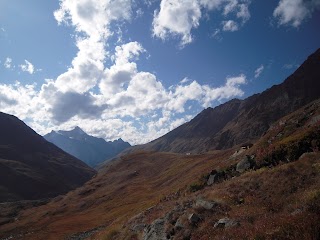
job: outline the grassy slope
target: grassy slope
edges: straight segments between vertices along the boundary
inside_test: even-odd
[[[309,154],[289,163],[286,157],[276,162],[275,166],[262,167],[272,154],[280,149],[289,149],[300,141],[305,141],[310,134],[320,131],[320,102],[318,101],[284,118],[274,125],[253,147],[234,158],[230,158],[236,149],[213,152],[207,154],[187,156],[169,153],[139,152],[127,155],[118,160],[113,162],[102,168],[98,175],[84,186],[75,190],[64,196],[56,198],[48,204],[34,209],[30,209],[22,212],[16,221],[0,226],[0,237],[22,234],[22,239],[62,239],[73,234],[89,230],[101,226],[100,230],[94,235],[93,239],[129,239],[138,237],[141,232],[136,234],[130,231],[130,224],[132,217],[142,212],[144,216],[144,223],[150,224],[154,219],[162,217],[177,205],[191,200],[194,204],[195,199],[200,197],[219,202],[220,210],[205,211],[192,207],[186,210],[182,218],[185,222],[186,227],[192,230],[191,239],[224,238],[229,239],[316,239],[319,230],[320,186],[320,158],[319,153]],[[213,169],[223,169],[237,162],[247,154],[255,154],[259,169],[249,171],[239,176],[203,189],[194,193],[189,191],[189,186],[197,181],[201,185],[201,176],[208,173]],[[226,217],[239,220],[241,225],[235,228],[223,229],[216,229],[212,226],[219,218]],[[203,220],[197,227],[189,226],[186,220],[187,213],[196,212],[202,216]],[[152,206],[152,210],[144,211]],[[178,232],[175,238],[179,239]]]
[[[59,239],[74,233],[85,231],[100,226],[117,225],[126,221],[143,210],[154,205],[159,203],[164,197],[178,191],[185,192],[189,185],[196,180],[203,174],[220,165],[223,167],[226,163],[222,160],[231,153],[227,151],[202,155],[194,155],[188,156],[169,153],[157,153],[141,152],[124,156],[121,160],[113,162],[101,170],[97,176],[82,187],[77,189],[62,197],[57,198],[47,205],[25,211],[19,216],[19,220],[12,223],[0,226],[0,237],[14,234],[31,232],[35,233],[23,237],[27,239]]]

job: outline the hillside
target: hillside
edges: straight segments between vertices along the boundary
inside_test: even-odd
[[[47,141],[51,142],[66,152],[72,155],[81,160],[90,166],[95,167],[106,160],[114,157],[125,149],[131,146],[129,143],[125,142],[121,139],[114,141],[107,142],[103,139],[94,137],[87,134],[79,127],[75,127],[73,130],[67,131],[53,131],[45,135],[44,137]]]
[[[189,122],[184,124],[163,136],[149,143],[135,148],[151,151],[158,151],[184,153],[199,153],[217,149],[226,149],[241,144],[257,140],[275,121],[320,97],[320,48],[315,53],[310,56],[297,70],[282,83],[274,86],[259,94],[254,95],[246,99],[242,100],[234,99],[214,108],[208,108],[204,110]]]
[[[80,186],[91,178],[95,173],[95,171],[79,160],[64,152],[53,144],[48,142],[17,118],[11,115],[0,113],[0,202],[4,202],[20,200],[27,200],[54,197],[67,192]]]
[[[8,237],[28,239],[161,239],[207,239],[211,236],[215,239],[319,239],[320,179],[319,165],[320,133],[320,99],[275,122],[257,142],[248,150],[241,149],[239,146],[232,149],[216,151],[204,154],[192,155],[152,152],[137,152],[124,156],[102,167],[97,176],[83,186],[63,196],[56,198],[47,205],[25,210],[16,217],[17,221],[0,225],[0,237]]]

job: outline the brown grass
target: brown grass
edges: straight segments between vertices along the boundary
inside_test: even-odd
[[[130,226],[142,214],[145,223],[149,224],[172,210],[175,206],[193,202],[199,197],[218,202],[220,207],[209,212],[202,209],[188,208],[181,219],[192,232],[191,239],[319,239],[320,225],[320,188],[319,153],[308,154],[289,163],[284,158],[274,166],[263,167],[257,170],[251,170],[241,175],[211,186],[204,186],[203,175],[210,173],[214,169],[226,169],[230,166],[235,164],[247,154],[256,154],[258,162],[281,146],[285,147],[309,136],[319,128],[319,124],[308,125],[310,121],[300,116],[318,115],[320,111],[317,107],[305,108],[284,118],[266,133],[253,147],[234,158],[230,158],[237,148],[224,151],[214,151],[206,154],[189,156],[171,153],[139,152],[132,153],[103,167],[95,178],[88,182],[84,186],[55,199],[46,205],[22,211],[16,221],[0,226],[0,237],[16,236],[21,235],[23,239],[63,239],[73,234],[91,230],[99,227],[104,228],[90,238],[95,239],[141,239],[141,231],[136,233],[130,230]],[[213,227],[215,222],[224,217],[239,220],[241,226],[227,229],[217,229]],[[187,214],[195,211],[204,218],[197,226],[187,226]],[[191,184],[202,186],[194,192],[190,191]],[[182,233],[177,233],[178,239],[183,237]]]

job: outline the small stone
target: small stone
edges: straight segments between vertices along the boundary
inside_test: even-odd
[[[198,199],[196,202],[196,207],[201,207],[207,210],[209,210],[213,208],[213,207],[217,205],[217,203],[212,201],[207,201],[202,199]]]
[[[178,220],[175,225],[174,227],[176,231],[178,231],[184,228],[184,225]]]
[[[221,219],[217,222],[215,223],[214,227],[217,228],[226,228],[238,226],[241,224],[238,221],[229,219],[230,218],[223,218]]]
[[[215,175],[210,175],[207,181],[207,185],[209,186],[216,182],[217,178],[217,174],[213,174]]]
[[[200,220],[200,218],[197,214],[193,213],[189,215],[188,219],[191,224],[197,224]]]

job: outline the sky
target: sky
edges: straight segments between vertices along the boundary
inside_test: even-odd
[[[159,137],[190,120],[207,107],[214,107],[234,98],[243,99],[253,94],[261,92],[275,84],[281,83],[301,65],[306,58],[320,47],[320,0],[142,0],[0,0],[0,111],[17,116],[42,136],[52,130],[69,130],[78,125],[89,134],[109,140],[122,139],[134,145],[148,142]]]

